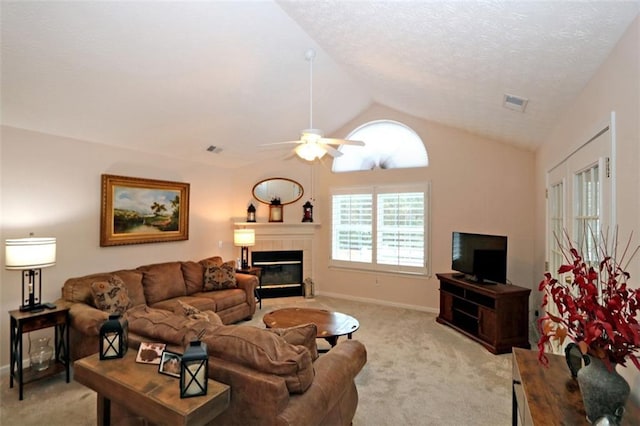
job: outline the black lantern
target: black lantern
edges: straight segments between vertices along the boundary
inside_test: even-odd
[[[313,205],[309,202],[311,201],[307,201],[303,206],[303,215],[302,222],[313,222]]]
[[[180,372],[180,397],[183,398],[206,395],[208,380],[207,378],[208,360],[207,348],[205,343],[198,340],[190,342],[182,357]]]
[[[110,314],[108,319],[103,324],[100,329],[99,352],[101,360],[123,358],[128,348],[128,321],[118,314]]]
[[[248,207],[247,210],[247,217],[246,221],[249,222],[256,222],[256,209],[252,202]]]

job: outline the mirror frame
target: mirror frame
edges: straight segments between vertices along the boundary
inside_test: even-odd
[[[300,188],[300,192],[297,198],[291,199],[284,199],[281,194],[279,196],[281,200],[281,205],[285,205],[294,203],[302,198],[304,194],[304,189],[302,185],[298,182],[292,179],[280,177],[274,177],[270,178],[264,179],[255,184],[252,189],[252,194],[255,199],[259,202],[269,205],[271,204],[271,200],[266,200],[260,197],[256,193],[256,189],[262,184],[271,181],[279,180],[286,181]]]

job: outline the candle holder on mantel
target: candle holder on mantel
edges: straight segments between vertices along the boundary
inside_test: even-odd
[[[311,201],[307,201],[302,207],[303,207],[303,215],[302,222],[313,222],[313,205],[309,202]]]
[[[246,221],[251,223],[256,222],[256,207],[251,202],[247,209],[247,217]]]
[[[283,206],[279,197],[274,197],[269,205],[269,222],[283,222]]]

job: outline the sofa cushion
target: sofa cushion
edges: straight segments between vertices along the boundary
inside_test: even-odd
[[[201,297],[202,293],[198,293],[192,296],[183,296],[176,298],[166,299],[149,306],[156,309],[162,309],[174,312],[179,306],[179,300],[189,304],[202,311],[210,310],[216,312],[218,311],[216,301],[211,298]]]
[[[142,282],[146,301],[148,305],[152,305],[156,302],[172,298],[186,295],[186,288],[183,276],[180,262],[169,262],[142,266],[137,269],[143,272]]]
[[[284,379],[290,393],[302,393],[313,383],[314,373],[311,354],[305,347],[292,345],[276,334],[263,329],[249,326],[221,326],[207,329],[201,338],[207,345],[208,353],[213,356],[251,368],[262,372],[279,376]]]
[[[222,325],[222,321],[218,315],[214,312],[209,310],[205,311],[202,311],[193,306],[186,303],[178,299],[178,306],[174,310],[174,314],[181,316],[185,316],[191,319],[203,319],[207,321],[213,325]]]
[[[237,288],[228,289],[213,291],[206,291],[193,295],[199,299],[205,299],[205,298],[214,302],[216,307],[214,312],[220,312],[226,309],[246,303],[247,299],[247,294],[244,290]],[[185,299],[184,301],[193,305],[202,310],[205,310],[200,306],[192,303]]]
[[[229,261],[219,265],[212,262],[206,264],[204,271],[204,290],[207,291],[237,288],[235,266],[235,261]]]
[[[197,262],[190,261],[181,262],[181,267],[185,283],[186,289],[186,294],[189,295],[199,292],[203,290],[204,274],[204,267],[201,263]]]
[[[128,326],[130,331],[146,338],[184,347],[184,343],[187,342],[207,328],[211,328],[210,322],[202,319],[192,319],[183,315],[177,315],[170,311],[153,308],[141,305],[130,309],[124,315],[128,322]]]
[[[200,261],[199,263],[205,267],[210,264],[216,265],[219,266],[223,264],[224,262],[221,256],[212,256],[212,257],[206,258]]]
[[[316,341],[317,335],[317,325],[310,323],[286,328],[269,328],[267,330],[280,336],[288,343],[295,345],[301,345],[308,349],[314,362],[318,357],[318,353]]]
[[[80,302],[85,303],[90,306],[95,306],[93,303],[93,291],[90,285],[97,281],[108,281],[114,274],[121,278],[126,286],[132,306],[145,304],[144,293],[142,289],[142,272],[133,270],[121,270],[114,272],[105,272],[67,279],[62,288],[62,298],[70,302]]]
[[[127,288],[128,295],[131,301],[132,306],[134,306],[146,303],[142,285],[142,272],[134,270],[121,270],[119,271],[93,274],[81,277],[71,278],[67,279],[63,287],[62,293],[64,299],[70,302],[81,302],[95,307],[93,299],[93,292],[91,286],[95,281],[108,281],[113,275],[117,275],[124,283]]]
[[[93,299],[95,307],[105,312],[123,314],[131,305],[131,301],[128,295],[127,289],[124,283],[116,274],[110,277],[108,281],[95,281],[91,286],[93,295]]]

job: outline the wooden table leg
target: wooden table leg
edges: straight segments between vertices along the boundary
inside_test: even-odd
[[[111,405],[110,400],[98,394],[97,397],[97,420],[98,426],[110,426],[111,422],[110,423]]]

